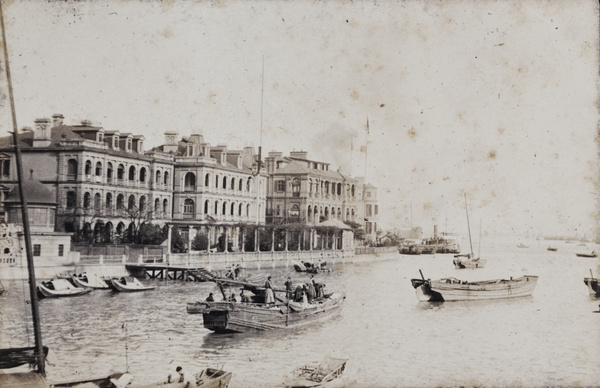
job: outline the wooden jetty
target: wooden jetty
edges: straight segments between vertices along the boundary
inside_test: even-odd
[[[127,264],[126,268],[130,273],[152,279],[177,280],[196,282],[212,281],[218,277],[217,275],[202,267],[189,267],[155,264]]]

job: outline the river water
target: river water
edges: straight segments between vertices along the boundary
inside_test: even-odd
[[[345,374],[333,386],[358,387],[504,386],[598,386],[600,382],[600,313],[592,313],[599,309],[600,300],[590,297],[583,280],[593,270],[598,277],[599,259],[575,257],[575,251],[599,251],[597,246],[580,247],[576,244],[556,243],[558,252],[547,251],[545,241],[534,241],[529,248],[517,248],[513,241],[488,247],[481,255],[488,259],[486,268],[455,270],[452,263],[452,255],[394,256],[390,259],[337,265],[332,273],[317,275],[318,280],[325,282],[328,290],[343,290],[347,295],[341,315],[328,322],[294,331],[217,335],[203,328],[201,315],[187,315],[186,302],[198,300],[217,290],[214,284],[150,280],[144,282],[158,286],[154,291],[127,294],[98,290],[81,297],[41,300],[40,307],[44,344],[51,349],[47,371],[49,380],[61,380],[83,376],[99,376],[128,369],[137,384],[162,380],[172,368],[182,364],[192,371],[207,367],[221,367],[234,373],[229,387],[278,387],[295,367],[330,356],[348,358]],[[465,280],[490,279],[528,274],[540,276],[533,297],[508,300],[432,303],[418,301],[409,279],[419,277],[419,268],[428,279],[452,276]],[[4,285],[9,289],[1,298],[1,346],[27,346],[31,333],[30,325],[24,325],[31,315],[26,301],[27,283],[18,281]],[[289,269],[277,268],[267,271],[281,287],[288,274],[297,282],[308,280],[308,276]]]

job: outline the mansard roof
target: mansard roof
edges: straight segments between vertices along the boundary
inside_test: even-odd
[[[22,183],[24,196],[27,203],[32,204],[54,206],[57,204],[54,200],[54,196],[50,190],[42,183],[33,178],[33,171],[29,179],[25,179]],[[21,204],[19,186],[17,183],[9,192],[4,201],[5,204]]]

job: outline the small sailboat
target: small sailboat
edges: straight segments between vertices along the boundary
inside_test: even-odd
[[[482,259],[479,257],[475,258],[473,251],[471,236],[470,225],[468,211],[468,207],[465,193],[465,204],[467,219],[469,237],[470,247],[471,250],[469,254],[463,254],[455,255],[453,262],[456,269],[473,268],[483,268],[488,260]],[[480,235],[479,239],[480,243],[479,247],[481,248],[481,222],[480,225]]]
[[[558,248],[557,247],[549,246],[547,248],[548,251],[553,251],[553,252],[558,250]]]

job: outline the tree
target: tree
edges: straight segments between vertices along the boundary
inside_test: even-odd
[[[167,237],[164,233],[164,229],[157,225],[150,223],[143,223],[140,228],[138,232],[138,240],[140,244],[157,245],[162,244]]]
[[[124,241],[125,240],[131,243],[140,243],[139,236],[140,227],[146,222],[152,218],[153,210],[139,209],[135,204],[131,205],[132,206],[126,207],[122,207],[118,210],[122,216],[128,218],[130,221],[130,226],[125,233]]]
[[[358,241],[364,241],[365,239],[365,233],[363,228],[362,225],[357,222],[351,221],[350,220],[343,222],[347,225],[352,228],[353,233],[354,235],[354,239]]]
[[[183,253],[187,251],[187,242],[183,237],[179,231],[178,226],[177,228],[176,226],[172,228],[171,235],[171,246],[170,248],[171,252],[176,253]]]
[[[197,251],[204,251],[208,249],[208,237],[203,232],[199,232],[194,238],[191,243],[191,249]]]

